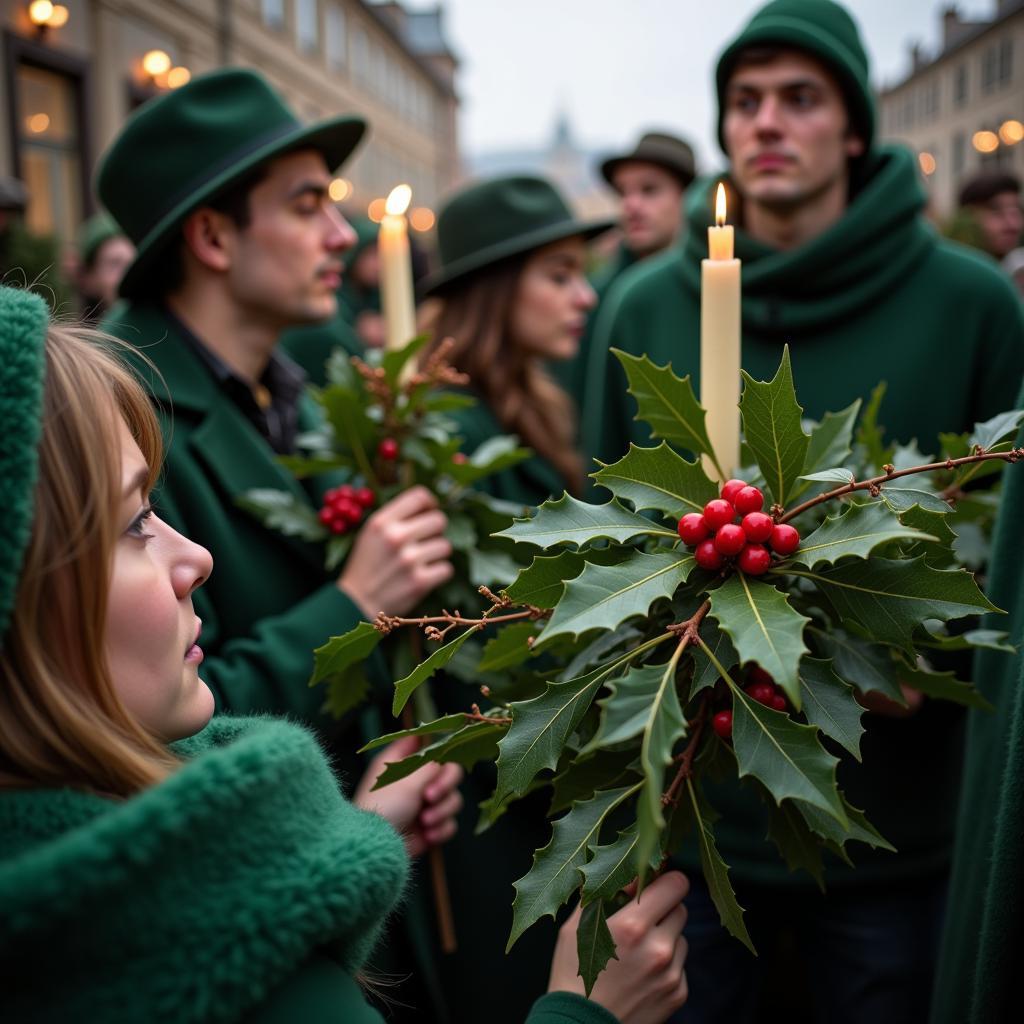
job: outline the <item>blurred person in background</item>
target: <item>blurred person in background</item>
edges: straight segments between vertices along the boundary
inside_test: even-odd
[[[82,319],[89,323],[98,323],[117,302],[120,279],[135,257],[135,247],[110,215],[103,211],[86,220],[81,229],[78,248],[78,261],[74,276],[79,296]]]

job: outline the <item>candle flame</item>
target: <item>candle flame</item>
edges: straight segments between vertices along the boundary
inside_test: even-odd
[[[721,227],[725,224],[726,218],[726,194],[723,183],[719,182],[716,195],[716,226]]]
[[[396,216],[404,214],[410,204],[412,192],[411,187],[406,184],[402,184],[395,187],[391,192],[386,200],[385,209],[386,214],[392,216]]]

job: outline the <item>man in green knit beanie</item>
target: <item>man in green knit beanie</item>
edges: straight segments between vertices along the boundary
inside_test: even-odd
[[[882,379],[888,384],[878,415],[890,438],[935,452],[939,432],[963,430],[1013,406],[1024,374],[1024,317],[1011,286],[988,261],[936,236],[923,219],[925,199],[912,153],[878,143],[867,56],[854,21],[845,9],[829,0],[776,0],[760,9],[722,54],[716,68],[719,140],[728,158],[729,221],[736,225],[736,254],[743,262],[742,367],[758,379],[770,379],[789,343],[798,393],[811,419],[866,399]],[[789,872],[767,835],[767,813],[755,794],[733,784],[708,790],[710,802],[722,816],[715,830],[761,958],[756,960],[725,932],[701,882],[696,849],[683,848],[677,858],[696,881],[688,901],[691,999],[678,1018],[687,1024],[755,1021],[767,960],[786,926],[806,967],[805,978],[787,976],[786,989],[808,988],[820,1020],[881,1024],[925,1020],[948,877],[961,763],[962,718],[956,711],[909,692],[907,710],[878,706],[864,716],[863,764],[846,757],[839,766],[839,785],[899,853],[853,845],[854,869],[833,860],[826,873],[827,894],[821,895],[807,875]],[[583,431],[588,453],[608,462],[621,458],[630,441],[649,446],[612,347],[671,366],[699,389],[700,269],[712,215],[714,178],[690,187],[685,245],[628,272],[608,295],[596,326],[583,400]]]

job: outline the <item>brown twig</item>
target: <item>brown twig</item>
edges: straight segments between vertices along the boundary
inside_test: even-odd
[[[511,717],[493,716],[489,716],[482,713],[478,705],[474,703],[470,712],[462,712],[462,714],[469,722],[480,722],[503,725],[511,725],[513,720]]]
[[[667,627],[668,631],[680,637],[683,642],[682,647],[695,643],[698,638],[699,628],[704,618],[710,609],[710,601],[706,599],[690,619],[683,622],[671,624]]]
[[[697,751],[708,716],[710,708],[710,700],[713,695],[712,690],[707,690],[703,695],[697,717],[691,722],[692,732],[689,740],[684,750],[674,758],[679,764],[677,772],[669,788],[662,797],[662,806],[674,805],[678,802],[679,791],[687,778],[692,775],[692,764]]]
[[[419,626],[425,629],[428,639],[440,640],[455,626],[467,626],[481,628],[485,626],[520,620],[536,621],[551,616],[551,610],[528,605],[523,610],[502,615],[492,616],[485,614],[478,618],[469,618],[461,615],[458,611],[451,613],[444,611],[441,615],[410,618],[390,616],[383,612],[378,613],[374,627],[387,636],[395,629],[405,626]],[[445,629],[437,629],[437,624],[445,624]]]
[[[827,501],[847,495],[856,491],[865,490],[877,497],[883,485],[893,480],[910,475],[941,470],[951,470],[960,466],[989,461],[999,460],[1015,463],[1024,458],[1024,449],[1016,448],[1003,452],[977,452],[971,455],[958,458],[939,461],[899,470],[890,465],[883,467],[886,471],[882,474],[862,481],[853,481],[808,500],[779,516],[777,522],[786,523],[809,509]]]

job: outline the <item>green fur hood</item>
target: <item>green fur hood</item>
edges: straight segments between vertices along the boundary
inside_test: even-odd
[[[0,794],[0,961],[4,966],[4,1017],[9,1020],[116,1022],[215,1022],[236,1020],[255,1007],[316,950],[325,951],[350,972],[359,969],[406,880],[407,862],[402,841],[385,821],[346,802],[314,737],[300,726],[273,719],[216,718],[201,734],[176,746],[187,763],[169,779],[131,799],[116,801],[72,790],[10,791]]]

